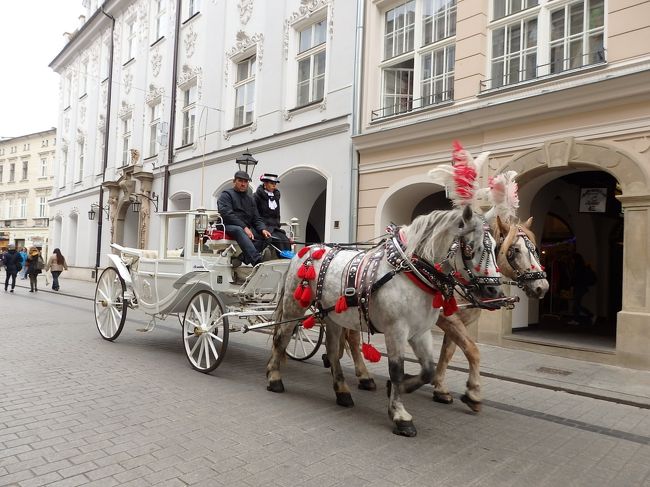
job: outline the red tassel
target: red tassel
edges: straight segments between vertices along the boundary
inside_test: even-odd
[[[305,279],[306,278],[307,266],[304,264],[300,266],[297,273],[297,277],[301,279]]]
[[[457,303],[454,296],[453,295],[450,299],[445,301],[443,305],[443,312],[444,316],[449,316],[455,313],[458,309]]]
[[[475,271],[479,272],[481,269],[480,263],[479,265],[476,265],[475,267]]]
[[[375,347],[368,343],[362,343],[362,353],[365,359],[371,362],[378,362],[381,358],[381,354]]]
[[[294,292],[294,298],[296,301],[300,301],[301,299],[302,294],[303,290],[302,288],[302,284],[298,284]]]
[[[345,297],[346,296],[340,296],[337,301],[335,305],[335,312],[337,313],[341,313],[347,310],[348,308],[347,301]]]
[[[432,307],[437,309],[442,307],[444,301],[442,293],[438,291],[435,291],[432,303]]]
[[[307,280],[314,280],[316,277],[315,269],[314,269],[313,265],[310,265],[306,270],[304,278]]]
[[[304,247],[298,251],[298,257],[301,258],[308,252],[309,252],[310,248],[308,247]]]
[[[438,272],[442,272],[442,265],[440,263],[436,263],[435,262],[434,267]]]
[[[303,287],[302,293],[300,299],[301,302],[311,302],[312,296],[312,291],[310,286],[308,285],[307,285]]]
[[[312,253],[312,257],[314,260],[318,260],[322,258],[326,251],[324,248],[319,248]]]
[[[308,308],[311,304],[311,301],[304,301],[300,300],[299,303],[300,306],[304,308]]]
[[[311,315],[304,320],[303,320],[302,324],[303,328],[308,329],[312,328],[315,324],[315,320],[314,315]]]
[[[497,266],[496,268],[496,272],[499,273],[501,272],[500,269],[501,268]]]
[[[545,271],[545,267],[543,266],[541,266],[541,271]]]

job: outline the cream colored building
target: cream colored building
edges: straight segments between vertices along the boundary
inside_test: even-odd
[[[404,223],[445,203],[444,193],[425,176],[434,165],[449,162],[452,140],[459,139],[471,152],[492,151],[481,178],[510,169],[517,170],[521,201],[519,217],[535,217],[534,227],[552,288],[542,302],[523,298],[515,310],[483,314],[477,330],[470,330],[481,342],[533,350],[644,369],[650,368],[650,21],[650,0],[464,0],[365,0],[360,112],[352,140],[360,154],[358,240],[380,235],[388,221]],[[597,280],[580,303],[587,310],[575,316],[575,251],[582,255],[597,273]]]
[[[0,247],[5,247],[11,243],[19,247],[38,246],[48,253],[49,225],[49,213],[48,200],[51,193],[53,180],[52,171],[55,154],[56,129],[49,130],[0,140]]]

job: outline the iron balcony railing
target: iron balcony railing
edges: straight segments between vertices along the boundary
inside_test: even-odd
[[[443,103],[453,101],[453,89],[450,90],[438,92],[418,99],[406,98],[395,104],[383,107],[372,111],[371,116],[372,121],[384,118],[432,107]]]

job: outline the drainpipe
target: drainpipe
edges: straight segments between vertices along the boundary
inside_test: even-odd
[[[175,35],[174,42],[174,50],[172,72],[172,85],[170,101],[171,102],[170,113],[168,148],[168,159],[164,171],[163,194],[163,211],[167,211],[168,207],[169,185],[170,174],[169,167],[173,163],[174,149],[175,118],[176,110],[177,90],[176,88],[177,80],[180,39],[181,16],[182,0],[177,0],[176,9]]]
[[[115,25],[115,18],[106,12],[102,4],[101,12],[111,20],[110,45],[107,98],[107,107],[105,123],[104,141],[103,156],[102,185],[100,185],[99,198],[97,238],[95,270],[95,283],[98,279],[98,270],[100,266],[101,260],[102,237],[104,206],[104,190],[103,185],[105,179],[108,161],[108,156],[110,129],[111,98],[112,94],[113,68],[114,46],[113,40]]]
[[[358,135],[361,131],[361,113],[363,70],[361,64],[364,58],[364,30],[365,0],[357,0],[357,6],[354,66],[354,78],[352,96],[352,136]],[[355,144],[351,143],[351,194],[350,217],[350,241],[356,241],[357,237],[358,209],[359,173],[359,152],[353,148]]]

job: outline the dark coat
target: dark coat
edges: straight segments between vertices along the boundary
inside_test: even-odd
[[[18,264],[21,264],[22,259],[19,253],[14,250],[8,250],[3,256],[2,260],[5,267],[8,273],[18,272]]]
[[[255,200],[259,214],[264,221],[268,230],[272,233],[276,229],[280,229],[280,193],[276,188],[273,193],[273,197],[278,205],[276,209],[272,210],[269,207],[269,201],[270,197],[264,189],[263,184],[257,188],[257,189],[254,195]]]
[[[237,192],[233,187],[222,192],[218,199],[218,209],[225,225],[235,225],[244,228],[252,228],[260,232],[266,228],[264,221],[259,214],[254,199],[246,192]]]
[[[26,263],[28,267],[27,274],[30,275],[37,275],[41,273],[42,272],[40,268],[39,267],[38,262],[39,258],[43,259],[42,258],[39,254],[33,256],[29,256]]]

